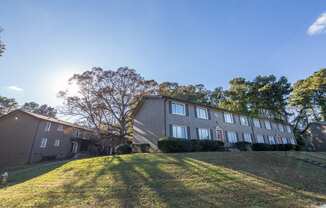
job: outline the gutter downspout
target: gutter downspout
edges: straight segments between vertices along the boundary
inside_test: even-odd
[[[166,103],[167,99],[165,96],[164,101],[164,136],[166,137],[167,136],[166,129]]]
[[[39,129],[41,121],[42,120],[39,120],[37,126],[36,131],[35,129],[35,133],[34,135],[32,144],[31,149],[29,155],[28,163],[32,164],[31,163],[33,150],[34,148],[37,135],[38,131],[39,133]]]

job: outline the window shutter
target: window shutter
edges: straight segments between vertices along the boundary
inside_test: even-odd
[[[207,108],[208,119],[211,120],[211,114],[209,113],[211,113],[210,109]]]
[[[190,128],[191,127],[187,126],[187,135],[188,139],[191,139]]]
[[[197,118],[197,106],[194,105],[194,110],[195,118]]]
[[[172,102],[170,101],[168,101],[169,105],[169,113],[172,114]]]
[[[236,132],[236,140],[237,142],[240,141],[239,134],[240,133]]]
[[[173,137],[173,129],[171,128],[173,128],[171,123],[170,125],[169,123],[169,127],[170,137]]]
[[[197,127],[196,129],[196,134],[198,140],[199,138],[199,131]]]
[[[236,122],[235,118],[236,118],[234,114],[232,112],[231,116],[232,115],[233,122],[231,123],[235,124]]]
[[[190,105],[186,104],[185,105],[186,116],[189,116],[189,106]]]
[[[222,116],[224,124],[226,122],[225,117],[225,112],[222,112]]]
[[[213,129],[210,129],[210,138],[212,141],[214,137],[213,133]]]
[[[228,136],[227,131],[224,131],[225,139],[226,143],[229,143],[229,139]]]

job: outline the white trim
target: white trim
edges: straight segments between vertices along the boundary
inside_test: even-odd
[[[51,127],[51,122],[47,121],[49,122],[46,122],[45,131],[48,132],[50,131]]]
[[[46,148],[47,144],[47,138],[42,138],[41,141],[40,148]]]
[[[228,123],[233,124],[234,122],[233,114],[228,112],[224,112],[223,115],[224,113],[224,119],[225,123]]]
[[[172,137],[177,138],[188,139],[188,130],[187,126],[184,126],[172,124]],[[182,137],[181,135],[181,137],[178,135],[177,128],[182,128],[184,129],[185,137]]]
[[[195,117],[202,119],[208,120],[209,119],[208,110],[207,108],[200,107],[196,106],[196,114],[197,116]],[[199,114],[200,110],[203,110],[205,113],[204,112],[205,116],[206,117],[201,117],[200,112]]]
[[[246,116],[240,115],[240,124],[244,126],[249,126],[248,117]]]
[[[210,129],[204,128],[197,128],[198,132],[198,136],[199,138],[197,139],[211,139],[210,133]],[[204,138],[202,137],[203,135],[202,136],[203,131],[207,131],[207,134],[208,138]]]
[[[171,102],[171,114],[178,115],[186,116],[186,105],[183,103],[172,101]],[[183,106],[183,113],[178,113],[175,108],[175,112],[174,113],[173,106],[174,105],[178,105]]]

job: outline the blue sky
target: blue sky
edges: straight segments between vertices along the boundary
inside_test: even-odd
[[[325,52],[326,44],[326,1],[316,0],[273,0],[269,1],[255,0],[211,0],[161,0],[130,0],[80,1],[82,0],[26,1],[2,0],[0,4],[0,25],[4,30],[1,34],[1,39],[7,44],[7,50],[0,60],[0,95],[14,97],[21,103],[31,100],[56,106],[62,102],[56,98],[56,92],[65,87],[66,79],[73,74],[97,66],[109,69],[114,69],[120,66],[127,66],[134,68],[146,78],[160,81],[173,81],[185,84],[203,83],[210,89],[218,86],[227,87],[229,80],[238,75],[250,79],[259,74],[263,75],[274,74],[278,76],[285,75],[292,82],[306,77],[315,71],[326,66]]]

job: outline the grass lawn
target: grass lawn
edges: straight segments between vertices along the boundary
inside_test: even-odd
[[[306,162],[299,158],[315,158],[326,163],[326,154],[322,153],[274,152],[211,152],[209,153],[166,154],[137,154],[118,156],[101,157],[32,166],[10,172],[10,184],[0,189],[0,207],[121,207],[313,207],[326,203],[326,169]]]

